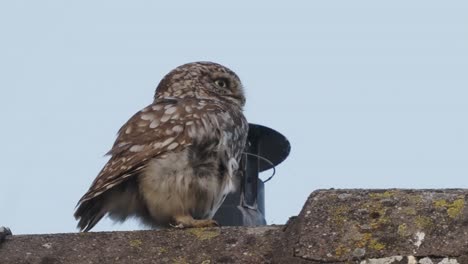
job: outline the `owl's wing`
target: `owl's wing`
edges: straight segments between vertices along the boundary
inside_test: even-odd
[[[229,120],[229,113],[220,105],[201,100],[185,99],[159,99],[133,116],[119,131],[117,138],[112,148],[108,153],[111,157],[94,181],[88,191],[79,201],[78,205],[100,195],[110,189],[142,171],[150,159],[162,157],[169,152],[176,152],[186,148],[199,138],[208,134],[219,138],[220,129],[215,129],[220,118]]]

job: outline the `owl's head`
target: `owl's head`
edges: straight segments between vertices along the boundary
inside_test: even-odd
[[[163,97],[167,97],[184,98],[189,97],[215,99],[233,103],[241,107],[245,105],[245,98],[241,81],[235,73],[226,67],[216,63],[210,62],[194,62],[179,66],[167,74],[161,81],[156,89],[155,95],[155,99]]]

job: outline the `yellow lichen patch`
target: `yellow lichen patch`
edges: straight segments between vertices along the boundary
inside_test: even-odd
[[[343,205],[339,205],[341,206],[338,206],[330,208],[330,214],[332,218],[333,223],[338,227],[342,227],[345,222],[346,222],[347,218],[346,218],[348,210],[349,210],[347,206]]]
[[[370,213],[370,221],[369,225],[370,225],[372,229],[378,229],[383,226],[389,223],[390,219],[386,216],[387,210],[389,208],[384,207],[381,202],[374,202],[367,205],[367,207],[371,210]]]
[[[405,207],[401,209],[401,212],[406,215],[416,215],[417,213],[415,208],[411,207]]]
[[[377,219],[372,219],[370,225],[373,229],[377,229],[389,223],[390,221],[388,217],[386,215],[385,217],[386,210],[382,210],[381,212],[380,210],[380,217],[376,218]]]
[[[434,201],[434,206],[437,208],[446,208],[448,216],[454,219],[454,218],[458,217],[461,213],[464,207],[465,203],[464,198],[459,198],[450,203],[443,199],[438,200]]]
[[[445,207],[444,208],[447,206],[447,201],[443,199],[439,199],[441,200],[435,200],[434,202],[434,206],[437,208]]]
[[[449,203],[447,211],[448,215],[452,218],[455,218],[459,216],[461,213],[464,207],[464,199],[462,198],[463,199],[458,199],[453,202],[450,205]]]
[[[220,231],[219,229],[215,229],[199,228],[190,228],[192,229],[188,229],[188,232],[196,236],[198,239],[203,240],[211,239],[220,235]]]
[[[425,216],[417,216],[414,220],[414,222],[416,225],[418,229],[422,230],[426,230],[432,228],[433,224],[433,220],[429,217]]]
[[[390,198],[394,196],[396,192],[397,191],[386,191],[382,193],[381,192],[377,192],[371,193],[368,195],[372,198]]]
[[[174,261],[171,263],[176,264],[189,264],[189,262],[183,257],[178,257],[176,258],[175,258],[171,261]]]
[[[362,248],[366,247],[369,242],[372,238],[372,234],[370,233],[363,233],[360,240],[355,243],[356,247]]]
[[[142,241],[138,239],[134,239],[136,240],[131,240],[129,243],[131,247],[141,248],[139,247],[142,245]]]
[[[373,238],[370,242],[369,240],[369,248],[379,251],[385,249],[385,245],[382,243],[381,243],[374,239]]]
[[[200,263],[202,264],[210,264],[211,262],[211,260],[205,260]]]
[[[335,255],[338,257],[340,257],[350,252],[351,250],[343,245],[338,246],[335,250]]]
[[[401,223],[398,227],[397,233],[401,236],[406,236],[410,235],[408,231],[408,228],[406,224],[404,222],[402,225]]]
[[[163,247],[157,247],[158,255],[160,255],[166,253],[167,253],[167,249]]]
[[[373,238],[371,233],[363,233],[361,239],[355,243],[355,246],[361,248],[367,248],[379,251],[379,250],[383,250],[385,247],[385,245],[377,240]]]
[[[413,204],[419,204],[423,202],[423,197],[420,195],[409,195],[408,197],[408,201],[409,201]]]

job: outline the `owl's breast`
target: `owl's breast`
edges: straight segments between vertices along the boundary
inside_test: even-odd
[[[221,165],[214,152],[209,152],[210,147],[208,144],[205,148],[192,148],[176,153],[172,153],[163,158],[154,159],[150,162],[142,175],[140,175],[139,182],[140,189],[149,210],[151,214],[156,221],[156,225],[167,225],[174,216],[190,213],[195,219],[206,219],[212,217],[224,200],[226,196],[232,189],[232,179],[226,176],[225,170]],[[205,156],[202,160],[199,155]],[[220,177],[220,172],[224,175]]]

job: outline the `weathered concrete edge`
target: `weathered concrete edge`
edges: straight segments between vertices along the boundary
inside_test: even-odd
[[[361,263],[391,264],[395,263],[422,264],[457,264],[468,264],[468,189],[330,189],[328,190],[316,190],[309,197],[300,214],[287,227],[285,238],[289,240],[288,247],[294,249],[293,256],[314,263]],[[430,212],[427,218],[431,217],[436,220],[445,220],[430,227],[436,234],[436,241],[424,242],[424,237],[418,237],[410,241],[413,247],[394,248],[390,247],[375,250],[383,244],[375,243],[369,243],[363,247],[368,250],[371,245],[370,254],[359,255],[362,248],[358,252],[352,251],[338,259],[331,253],[335,253],[331,243],[333,233],[341,234],[335,223],[328,224],[337,219],[344,220],[346,233],[351,229],[351,225],[358,223],[361,219],[352,213],[361,210],[363,197],[368,206],[378,208],[380,213],[391,207],[398,208],[408,206],[415,212]],[[383,232],[378,233],[379,229],[392,225],[394,218],[398,219],[404,214],[394,213],[393,217],[380,222],[381,215],[372,224],[376,224],[377,235],[371,240],[378,241]],[[344,214],[337,218],[330,214],[329,208],[342,210]],[[322,229],[322,222],[332,226],[331,230]],[[416,199],[418,207],[414,204],[407,204],[408,199]],[[350,236],[346,234],[346,239],[341,238],[341,242],[349,240]],[[317,254],[307,254],[308,250],[313,250]],[[321,232],[325,232],[326,239],[320,236]],[[313,245],[305,242],[316,241]],[[342,208],[351,209],[346,211]],[[402,230],[396,229],[397,233]],[[445,247],[440,249],[441,244]],[[340,250],[347,249],[338,247]],[[368,213],[373,213],[370,209]],[[388,234],[384,232],[384,237]]]
[[[71,233],[43,235],[20,235],[7,237],[5,242],[0,245],[0,263],[4,264],[15,263],[73,263],[189,263],[265,263],[274,258],[272,250],[274,242],[281,232],[281,226],[267,226],[247,228],[234,227],[212,228],[203,228],[180,230],[159,230],[116,232]]]
[[[460,192],[468,194],[468,190],[455,189],[419,190],[386,189],[370,190],[332,190],[316,190],[310,195],[299,216],[291,218],[285,226],[245,227],[228,227],[203,229],[114,232],[79,233],[40,235],[23,235],[7,237],[6,241],[0,245],[0,263],[73,263],[205,263],[326,263],[331,264],[358,263],[393,264],[399,263],[420,264],[468,264],[468,250],[457,254],[441,255],[435,252],[425,255],[400,254],[396,251],[378,251],[367,257],[333,261],[329,259],[304,257],[297,253],[297,249],[301,247],[300,240],[310,232],[307,225],[320,217],[310,215],[310,206],[322,206],[316,198],[327,199],[342,196],[341,202],[345,204],[353,203],[360,197],[368,195],[387,199],[389,193],[413,193],[418,194],[455,192],[458,196]],[[455,227],[466,231],[464,224],[468,221],[462,220],[453,223],[463,225]],[[317,250],[330,250],[319,246]]]

